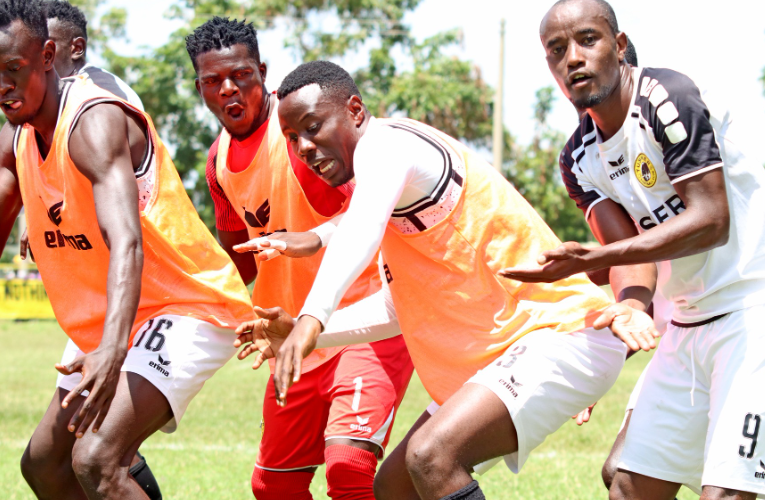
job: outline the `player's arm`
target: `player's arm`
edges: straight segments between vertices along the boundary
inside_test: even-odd
[[[580,272],[621,265],[672,260],[707,251],[727,243],[729,234],[730,219],[728,202],[724,179],[723,164],[708,110],[697,88],[686,76],[666,70],[653,70],[663,84],[656,84],[649,96],[642,96],[636,101],[649,121],[656,143],[663,151],[665,169],[685,209],[679,214],[639,235],[593,249],[585,249],[575,242],[568,242],[556,249],[545,252],[539,257],[539,264],[545,266],[537,269],[509,269],[502,275],[521,281],[553,281]]]
[[[244,222],[237,213],[217,180],[216,163],[216,158],[218,147],[218,140],[209,149],[206,167],[206,179],[213,202],[218,240],[222,247],[230,257],[236,266],[241,277],[245,284],[253,282],[257,275],[257,265],[252,257],[234,251],[234,246],[244,243],[249,240],[249,235]]]
[[[15,156],[13,150],[13,139],[15,130],[7,121],[0,130],[0,249],[4,247],[22,206],[22,200],[17,176]]]
[[[137,117],[128,117],[123,109],[113,104],[99,104],[85,111],[70,136],[69,143],[70,156],[79,171],[91,182],[98,224],[104,241],[110,252],[107,280],[107,303],[102,340],[96,349],[66,365],[56,365],[61,373],[83,372],[82,381],[61,401],[64,408],[85,390],[91,392],[69,424],[69,430],[81,437],[93,422],[93,432],[97,431],[106,416],[115,393],[122,365],[127,354],[129,339],[140,298],[143,263],[142,234],[139,213],[137,184],[135,178],[129,138],[129,127],[140,127],[142,133],[134,148],[142,151],[146,150],[145,124],[137,125]]]
[[[302,232],[279,232],[266,236],[252,239],[233,248],[237,252],[259,252],[256,257],[258,261],[266,261],[281,255],[293,258],[300,258],[313,256],[322,248],[328,245],[344,215],[342,212],[329,221],[308,231]]]

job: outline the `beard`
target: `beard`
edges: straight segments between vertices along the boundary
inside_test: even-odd
[[[571,99],[572,104],[579,110],[589,109],[602,103],[610,96],[613,91],[614,87],[613,85],[604,85],[596,92],[578,99]]]

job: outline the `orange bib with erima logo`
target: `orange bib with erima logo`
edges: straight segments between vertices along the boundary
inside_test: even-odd
[[[331,219],[321,215],[311,206],[294,172],[289,156],[288,147],[277,118],[277,105],[275,101],[272,105],[271,117],[261,145],[249,166],[243,171],[234,173],[227,166],[227,158],[231,137],[225,130],[220,135],[216,160],[216,170],[218,182],[241,219],[246,223],[249,236],[254,238],[281,231],[299,232],[311,230]],[[294,318],[298,315],[311,288],[324,254],[323,249],[314,256],[307,258],[290,258],[280,257],[264,262],[258,262],[258,275],[255,281],[252,299],[253,304],[266,308],[280,306]],[[376,260],[367,268],[346,293],[339,306],[344,307],[356,302],[380,290],[381,286]],[[304,360],[302,370],[304,374],[317,367],[339,352],[343,348],[337,347],[316,350]]]
[[[583,274],[552,283],[527,284],[498,277],[497,271],[506,267],[536,264],[536,258],[542,251],[559,246],[560,241],[524,198],[486,161],[449,136],[416,121],[404,119],[379,119],[378,125],[404,125],[444,146],[454,161],[464,163],[465,178],[458,176],[462,189],[459,200],[446,217],[431,227],[413,234],[404,234],[389,223],[382,244],[383,256],[389,271],[387,275],[399,322],[416,369],[426,389],[436,402],[441,404],[464,384],[471,376],[494,360],[519,338],[539,330],[553,330],[565,335],[590,325],[611,300]]]
[[[140,326],[156,315],[171,314],[194,317],[221,327],[234,328],[242,321],[252,318],[247,291],[231,260],[217,243],[197,214],[165,147],[159,138],[150,117],[113,95],[80,77],[65,81],[59,115],[50,152],[44,161],[41,157],[33,128],[27,124],[17,132],[15,140],[16,164],[27,221],[30,244],[56,317],[62,328],[85,353],[94,350],[101,342],[107,302],[107,280],[110,253],[104,242],[98,225],[91,182],[83,176],[71,160],[68,149],[70,132],[82,112],[99,103],[116,103],[141,117],[146,124],[148,133],[148,153],[140,170],[136,174],[140,189],[140,216],[144,257],[140,300],[130,341]]]

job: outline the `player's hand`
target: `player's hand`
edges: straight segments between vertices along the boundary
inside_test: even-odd
[[[68,425],[68,430],[76,433],[76,438],[81,438],[92,423],[92,432],[97,432],[106,416],[116,392],[122,365],[127,354],[126,349],[113,349],[100,347],[95,350],[78,358],[66,365],[56,364],[55,368],[63,375],[68,375],[78,372],[82,372],[82,381],[66,395],[61,404],[62,408],[67,408],[70,403],[84,391],[89,391],[78,412],[73,416]]]
[[[256,259],[260,261],[266,261],[281,255],[294,258],[310,257],[314,255],[322,248],[322,244],[321,240],[317,234],[311,231],[304,232],[279,232],[266,236],[253,239],[245,243],[233,246],[233,250],[240,253],[251,252],[258,252]]]
[[[26,227],[23,233],[20,238],[19,245],[20,243],[19,254],[22,260],[26,260],[28,252],[32,262],[35,262],[34,256],[32,252],[31,246],[29,245],[29,241],[27,229]]]
[[[621,303],[616,303],[607,308],[595,321],[593,325],[595,329],[602,329],[609,326],[615,335],[621,339],[631,350],[636,351],[640,350],[649,351],[656,347],[656,340],[660,335],[656,328],[653,320],[648,314]]]
[[[305,315],[300,317],[293,331],[281,346],[276,355],[276,364],[273,378],[278,406],[286,407],[286,397],[289,387],[300,380],[303,359],[313,351],[322,328],[321,322],[311,316]]]
[[[572,419],[575,419],[578,426],[580,426],[589,421],[595,406],[598,403],[593,403],[593,404],[576,415],[572,416]]]
[[[234,342],[234,347],[246,346],[237,354],[238,359],[243,360],[252,353],[259,352],[253,364],[253,369],[259,368],[267,359],[274,358],[279,348],[292,330],[296,321],[280,307],[265,309],[255,306],[253,309],[258,319],[240,324],[236,330],[237,338]]]
[[[586,260],[591,251],[574,242],[567,242],[555,249],[543,252],[537,259],[538,263],[541,267],[512,267],[503,269],[498,272],[500,276],[518,281],[531,283],[538,282],[553,282],[587,270],[591,270],[593,264]]]

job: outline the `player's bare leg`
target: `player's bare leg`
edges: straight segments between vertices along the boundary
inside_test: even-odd
[[[607,489],[610,490],[613,481],[618,469],[617,467],[624,447],[625,439],[627,430],[632,413],[632,409],[626,411],[624,423],[615,440],[611,450],[602,468],[601,473],[602,479]]]
[[[700,500],[755,500],[758,496],[754,493],[750,493],[721,488],[710,486],[704,486]]]
[[[37,427],[21,459],[21,473],[38,499],[82,500],[87,498],[72,469],[71,460],[72,448],[76,439],[75,435],[67,430],[67,425],[85,398],[79,397],[65,409],[61,409],[61,403],[68,392],[59,388],[55,393],[46,412]]]
[[[389,454],[380,467],[374,481],[374,492],[376,500],[419,500],[420,498],[416,490],[406,466],[406,454],[408,444],[411,438],[430,418],[429,412],[425,411],[418,419],[398,446]]]
[[[47,470],[63,470],[58,476],[65,481],[72,481],[66,472],[73,473],[85,495],[66,497],[67,498],[146,500],[145,494],[129,473],[129,469],[136,452],[143,440],[158,430],[172,418],[170,406],[163,394],[142,376],[123,371],[107,417],[96,434],[88,430],[82,438],[74,440],[74,435],[67,430],[69,419],[79,408],[79,404],[71,404],[67,410],[55,406],[56,398],[30,441],[22,467],[28,481],[40,498],[62,498],[61,491],[52,490],[52,486],[60,480],[38,473],[37,465],[42,463]],[[70,452],[69,460],[62,463],[46,464],[45,452],[55,453],[56,447],[49,449],[52,440],[39,439],[47,434],[61,435],[60,429],[71,436],[61,450]],[[60,452],[53,459],[60,459]],[[76,398],[80,402],[86,398]],[[51,492],[56,496],[48,496]]]
[[[619,470],[614,477],[612,485],[609,491],[609,500],[673,500],[680,488],[682,484],[669,482],[627,471]]]
[[[445,402],[434,415],[423,424],[410,438],[406,453],[406,466],[421,500],[436,500],[466,488],[473,480],[471,473],[475,465],[493,458],[513,453],[519,448],[516,430],[506,406],[491,390],[478,384],[467,383]]]

